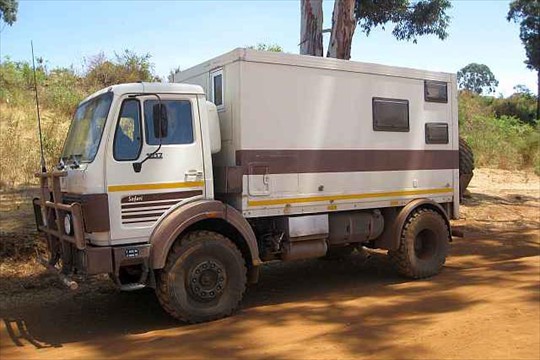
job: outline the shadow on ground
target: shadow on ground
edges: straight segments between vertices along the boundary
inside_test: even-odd
[[[538,239],[532,234],[489,232],[458,240],[453,243],[451,260],[439,276],[424,281],[410,282],[395,275],[383,253],[373,253],[370,258],[356,254],[340,261],[313,260],[264,266],[259,284],[248,289],[240,313],[233,317],[212,323],[189,326],[178,324],[162,311],[152,291],[148,290],[124,294],[107,288],[90,293],[86,292],[32,307],[4,309],[1,314],[14,342],[22,346],[47,347],[58,347],[75,342],[89,342],[97,337],[115,339],[124,345],[107,346],[95,343],[96,351],[105,356],[175,356],[183,348],[193,354],[193,346],[198,346],[196,354],[201,357],[225,357],[246,358],[256,353],[257,345],[249,342],[250,336],[259,329],[267,329],[268,335],[287,338],[279,329],[299,319],[305,323],[333,328],[323,336],[335,343],[346,346],[353,354],[371,354],[380,351],[394,351],[397,356],[407,350],[422,354],[422,348],[404,349],[396,346],[392,340],[393,329],[412,324],[420,326],[433,322],[433,314],[458,311],[476,305],[479,301],[452,293],[456,288],[477,286],[494,283],[516,285],[515,274],[532,271],[529,267],[513,260],[538,255]],[[125,336],[141,334],[169,328],[168,335],[152,340],[156,343],[139,348],[138,340]],[[538,289],[522,284],[531,301],[538,301]],[[366,306],[350,306],[346,301],[365,299]],[[307,333],[305,341],[316,345],[318,335],[311,337]],[[288,358],[293,354],[273,354],[273,358]],[[474,260],[461,261],[460,257],[472,256]],[[485,271],[471,272],[475,267],[483,267]],[[230,347],[234,344],[245,344],[240,348]]]

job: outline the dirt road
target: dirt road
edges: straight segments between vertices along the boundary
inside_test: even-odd
[[[472,197],[462,209],[464,219],[454,222],[454,226],[465,232],[465,239],[454,239],[450,256],[442,274],[431,279],[419,281],[407,281],[395,275],[383,253],[356,254],[337,262],[313,260],[267,266],[263,270],[259,284],[248,289],[241,311],[233,317],[211,323],[187,326],[174,322],[161,310],[152,291],[119,293],[101,278],[74,293],[67,292],[53,279],[38,272],[30,262],[21,265],[2,259],[0,279],[0,359],[105,358],[194,358],[291,359],[380,358],[539,359],[540,355],[540,187],[539,178],[531,174],[479,170],[471,185]],[[14,234],[5,230],[5,236]]]

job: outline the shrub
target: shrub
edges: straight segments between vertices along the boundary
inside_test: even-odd
[[[506,169],[517,169],[534,167],[538,167],[539,157],[539,142],[540,128],[522,123],[518,118],[503,116],[499,118],[489,116],[473,115],[467,125],[461,128],[461,135],[467,140],[474,152],[477,166],[482,167],[490,167]],[[535,171],[540,171],[540,169],[535,169]]]
[[[87,67],[85,74],[85,79],[89,87],[96,87],[101,88],[116,84],[143,81],[159,81],[160,79],[153,74],[153,65],[150,61],[151,56],[148,54],[140,55],[128,50],[119,54],[115,54],[115,60],[110,60],[102,53],[90,58],[86,59]]]
[[[511,116],[520,119],[522,122],[534,125],[536,116],[536,99],[533,95],[525,93],[516,93],[507,98],[503,98],[495,99],[493,105],[493,109],[496,117]]]

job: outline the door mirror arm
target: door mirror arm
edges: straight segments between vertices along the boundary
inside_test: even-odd
[[[132,165],[135,172],[138,173],[140,172],[142,168],[142,164],[159,152],[162,146],[161,142],[161,138],[160,141],[159,145],[156,150],[151,153],[147,154],[147,155],[142,161],[138,162],[134,162]]]

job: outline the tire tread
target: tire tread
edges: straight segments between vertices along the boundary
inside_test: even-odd
[[[422,271],[414,268],[411,263],[408,256],[410,249],[408,249],[409,243],[407,240],[407,235],[410,228],[416,221],[420,217],[427,213],[432,213],[441,218],[444,224],[445,230],[449,233],[448,227],[438,212],[427,208],[421,208],[413,212],[413,213],[407,220],[401,232],[400,239],[400,244],[398,249],[393,251],[388,252],[391,261],[398,272],[402,275],[410,278],[417,279],[428,278],[434,274],[426,270]]]

